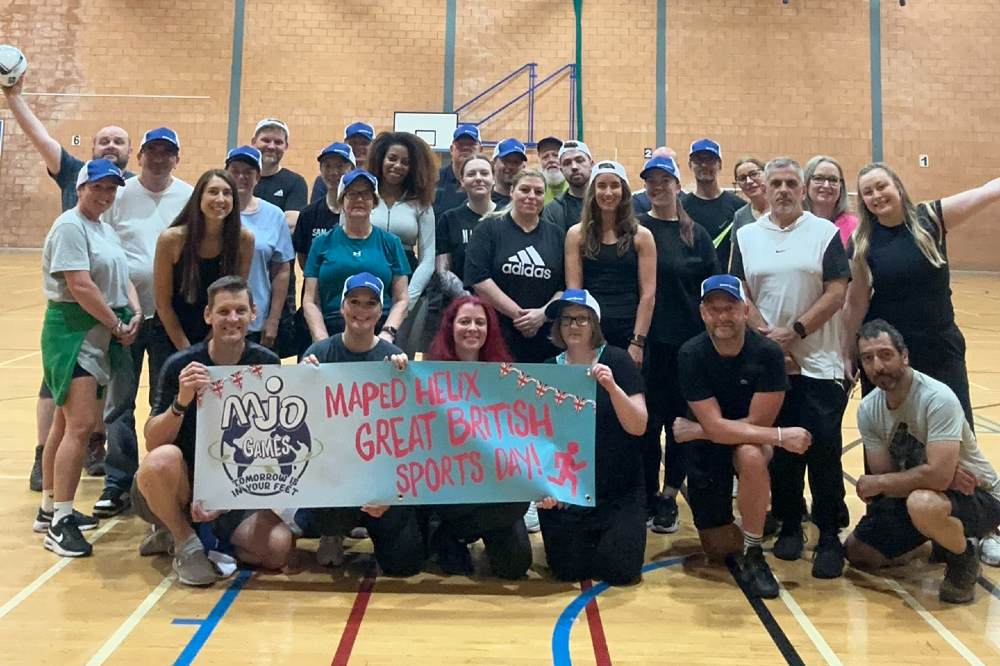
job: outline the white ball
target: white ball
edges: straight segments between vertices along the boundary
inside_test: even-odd
[[[14,86],[27,69],[28,65],[27,57],[15,46],[5,44],[0,46],[0,86],[6,87],[10,87]]]

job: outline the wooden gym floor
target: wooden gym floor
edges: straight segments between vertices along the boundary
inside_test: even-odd
[[[0,424],[0,562],[0,664],[236,664],[619,664],[927,664],[1000,664],[1000,587],[1000,571],[985,567],[974,604],[958,607],[943,606],[936,597],[943,567],[920,563],[891,573],[893,577],[871,576],[849,569],[841,580],[812,580],[808,555],[817,535],[810,525],[807,558],[791,564],[768,557],[783,587],[781,598],[751,605],[725,569],[705,566],[686,506],[681,507],[682,530],[672,536],[650,534],[643,583],[631,588],[560,584],[547,577],[540,537],[534,535],[535,563],[528,579],[517,583],[424,574],[405,580],[368,578],[370,543],[354,543],[348,567],[325,571],[314,564],[315,541],[302,541],[295,570],[278,575],[245,572],[207,589],[191,589],[174,581],[168,557],[140,558],[136,549],[146,527],[132,515],[106,521],[88,537],[95,542],[94,557],[80,560],[61,559],[45,550],[30,525],[40,498],[26,483],[35,443],[35,398],[41,374],[38,339],[43,302],[40,290],[39,253],[0,253],[4,297],[0,309]],[[981,445],[993,460],[1000,461],[1000,276],[961,273],[953,277],[954,299],[969,348],[968,362]],[[855,424],[856,398],[845,416],[845,471],[855,479],[863,467]],[[102,480],[83,477],[76,506],[87,513],[102,489]],[[862,514],[862,505],[846,480],[853,520]],[[145,385],[138,404],[145,405]]]

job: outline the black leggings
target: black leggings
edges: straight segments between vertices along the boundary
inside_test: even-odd
[[[673,439],[672,425],[675,418],[687,415],[688,407],[681,393],[678,378],[678,346],[647,341],[644,355],[644,374],[648,415],[648,425],[643,444],[643,461],[646,503],[650,511],[654,505],[655,496],[660,489],[660,465],[662,456],[665,465],[664,486],[679,490],[687,475],[688,459],[687,451],[689,447],[677,444]],[[666,434],[666,444],[661,450],[661,434],[664,430]]]
[[[362,526],[366,528],[373,542],[376,561],[384,574],[390,576],[413,576],[422,569],[425,553],[424,540],[418,523],[415,509],[410,507],[391,507],[379,518],[375,518],[357,508],[336,508],[316,509],[313,518],[316,530],[323,536],[346,536],[353,527]]]
[[[524,576],[532,563],[532,552],[529,538],[523,518],[528,506],[527,502],[509,503],[465,505],[444,505],[433,507],[442,522],[437,528],[442,538],[455,538],[469,544],[482,538],[493,573],[498,577],[508,579],[518,579]]]

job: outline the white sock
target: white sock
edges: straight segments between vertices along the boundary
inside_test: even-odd
[[[177,553],[186,552],[192,552],[205,550],[201,541],[197,535],[197,533],[193,533],[179,548],[175,548]]]
[[[43,490],[41,506],[42,510],[48,513],[52,513],[54,510],[54,494],[53,490]]]
[[[57,524],[62,518],[73,514],[73,500],[58,502],[53,502],[54,509],[53,524]]]

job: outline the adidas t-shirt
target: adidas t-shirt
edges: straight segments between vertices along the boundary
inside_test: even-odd
[[[545,305],[556,292],[564,289],[564,246],[565,232],[553,224],[541,220],[531,232],[526,232],[513,221],[512,216],[508,213],[501,216],[484,219],[474,229],[466,253],[464,272],[464,284],[469,288],[487,279],[493,279],[500,289],[522,308],[536,308]]]
[[[274,174],[266,177],[262,176],[254,189],[254,195],[276,206],[283,211],[301,211],[307,204],[307,184],[304,178],[295,172],[285,168],[281,168]]]

